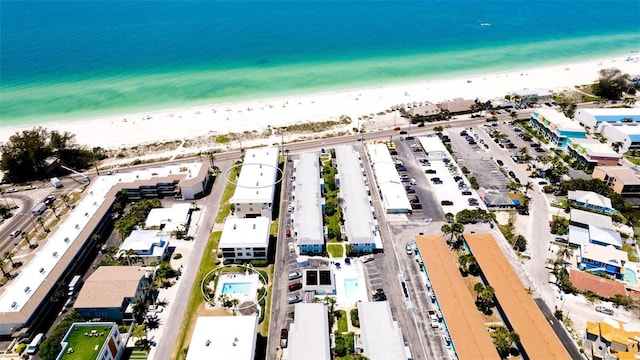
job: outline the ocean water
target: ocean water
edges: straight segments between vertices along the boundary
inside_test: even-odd
[[[31,1],[0,1],[0,126],[24,125],[184,106],[395,83],[413,79],[442,78],[617,55],[640,49],[640,31],[637,25],[640,2],[635,0],[580,1],[458,0],[420,1]]]

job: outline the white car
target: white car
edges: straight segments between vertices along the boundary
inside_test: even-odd
[[[158,305],[150,305],[148,309],[149,312],[160,313],[163,311],[163,308]]]
[[[417,183],[415,178],[411,178],[410,180],[410,184],[412,185],[416,185]]]
[[[300,272],[296,271],[288,274],[288,279],[291,280],[297,279],[302,277],[302,274]]]

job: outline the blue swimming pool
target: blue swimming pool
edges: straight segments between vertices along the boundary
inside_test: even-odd
[[[222,287],[221,294],[242,294],[245,296],[249,297],[250,295],[252,284],[249,282],[234,282],[230,283],[224,283]]]
[[[344,280],[345,294],[347,299],[351,302],[356,302],[358,298],[358,293],[360,292],[359,287],[359,283],[358,279],[354,279],[348,278]]]
[[[632,284],[637,284],[637,277],[635,271],[629,268],[625,268],[624,280]]]

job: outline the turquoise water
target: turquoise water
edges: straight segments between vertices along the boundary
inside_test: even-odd
[[[624,280],[632,284],[637,284],[637,279],[635,271],[631,270],[633,269],[625,268]]]
[[[250,283],[224,283],[222,289],[221,293],[224,294],[242,294],[247,297],[251,296],[251,292],[252,284]]]
[[[360,286],[358,279],[344,279],[345,295],[347,300],[351,303],[351,302],[355,303],[359,298],[359,294],[360,290],[359,286]]]
[[[21,125],[203,104],[396,83],[410,80],[442,78],[581,60],[621,54],[640,48],[640,33],[637,24],[640,2],[624,0],[598,1],[533,1],[505,0],[483,1],[278,1],[10,1],[0,0],[0,80],[0,117],[2,126]]]

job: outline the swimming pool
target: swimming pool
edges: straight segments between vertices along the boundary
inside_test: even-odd
[[[252,283],[248,282],[228,282],[223,284],[221,292],[223,294],[241,294],[248,297],[250,296],[252,287]]]
[[[360,291],[358,279],[349,278],[345,279],[344,278],[345,296],[346,298],[349,302],[354,303],[358,300]]]
[[[630,283],[631,284],[637,284],[637,277],[635,271],[629,268],[625,268],[624,280]]]

